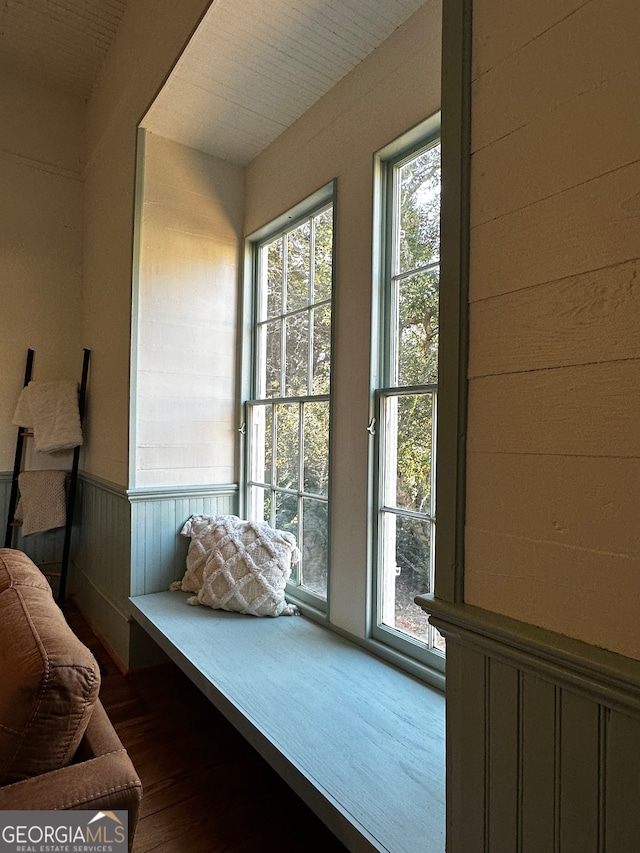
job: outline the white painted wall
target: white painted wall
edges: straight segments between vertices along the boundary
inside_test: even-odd
[[[0,458],[0,471],[12,470],[17,430],[11,423],[16,403],[23,384],[27,349],[35,349],[33,379],[80,379],[82,365],[81,314],[82,219],[83,213],[81,158],[83,135],[84,104],[78,99],[63,96],[0,71],[0,187]],[[37,460],[33,467],[65,467],[68,461],[66,453],[63,459],[50,457]]]
[[[474,0],[474,37],[472,125],[470,390],[465,594],[467,602],[640,659],[637,624],[640,595],[640,526],[637,522],[637,500],[640,484],[640,286],[638,275],[640,252],[640,115],[636,107],[640,81],[637,3],[632,0],[567,0],[531,4],[523,2],[508,16],[499,0]]]
[[[91,399],[87,417],[88,439],[84,467],[90,474],[126,488],[133,478],[129,463],[130,381],[132,272],[137,126],[208,5],[208,0],[189,0],[176,4],[170,0],[135,0],[127,8],[117,36],[88,104],[85,158],[85,221],[83,303],[83,335],[92,351],[91,374]]]
[[[208,0],[131,0],[87,107],[85,158],[85,194],[82,333],[85,345],[91,348],[91,372],[86,426],[87,442],[83,467],[92,484],[85,492],[85,510],[89,523],[82,538],[81,565],[83,581],[78,600],[91,624],[96,625],[119,659],[126,663],[136,655],[129,650],[130,633],[126,597],[130,585],[131,509],[123,492],[133,480],[130,449],[130,382],[134,213],[135,205],[137,126],[208,5]]]
[[[242,237],[244,170],[148,132],[145,136],[144,188],[140,239],[136,379],[135,487],[193,485],[237,482],[236,457],[238,415],[236,378],[237,294]]]

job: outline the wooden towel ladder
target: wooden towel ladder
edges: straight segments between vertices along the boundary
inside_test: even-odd
[[[72,466],[68,482],[65,531],[57,597],[57,602],[61,608],[64,604],[70,555],[71,539],[77,484],[80,446],[74,447]],[[12,547],[14,532],[18,524],[15,519],[15,514],[18,501],[18,478],[23,466],[24,439],[33,436],[29,430],[19,426],[18,430],[5,538],[5,547]],[[78,397],[78,406],[81,425],[83,423],[90,354],[90,350],[85,348],[83,352],[83,365]],[[32,378],[34,354],[34,349],[28,349],[24,379],[24,386],[28,385]]]

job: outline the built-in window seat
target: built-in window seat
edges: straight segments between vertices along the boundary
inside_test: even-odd
[[[350,850],[401,853],[444,853],[445,818],[444,698],[441,693],[368,653],[364,649],[305,617],[259,618],[186,605],[186,592],[160,592],[131,598],[133,617],[277,771]],[[215,731],[201,733],[203,738],[216,738]]]

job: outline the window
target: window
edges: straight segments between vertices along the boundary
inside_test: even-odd
[[[318,192],[305,206],[289,212],[252,239],[254,308],[251,398],[246,405],[247,443],[246,478],[246,500],[249,517],[295,534],[302,557],[294,566],[290,583],[296,587],[296,595],[324,609],[327,595],[329,542],[329,455],[333,262],[333,185]]]
[[[375,616],[372,633],[378,639],[420,658],[433,659],[444,652],[444,640],[413,600],[416,595],[433,591],[435,559],[435,459],[438,391],[440,217],[441,164],[437,122],[434,118],[380,153],[377,161],[378,207],[381,232],[378,295],[379,333],[376,371],[376,511],[374,527],[375,547]]]

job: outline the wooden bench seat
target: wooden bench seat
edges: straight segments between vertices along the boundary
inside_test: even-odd
[[[322,819],[351,851],[387,850],[393,853],[443,853],[445,825],[444,744],[444,698],[442,694],[306,617],[258,618],[186,605],[186,593],[160,592],[131,598],[133,617]]]

